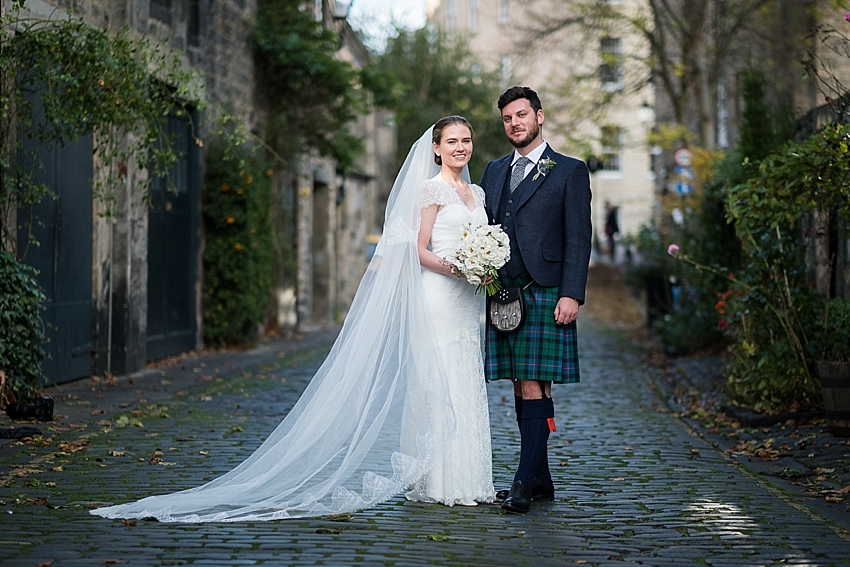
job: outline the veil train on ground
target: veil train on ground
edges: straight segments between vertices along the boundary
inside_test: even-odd
[[[225,522],[271,520],[353,512],[392,498],[427,473],[439,444],[454,432],[453,412],[426,307],[416,243],[420,221],[419,194],[421,183],[437,174],[430,129],[413,145],[389,195],[383,236],[361,282],[340,333],[329,354],[290,413],[249,458],[224,475],[196,488],[90,511],[106,518],[153,518],[165,522]]]

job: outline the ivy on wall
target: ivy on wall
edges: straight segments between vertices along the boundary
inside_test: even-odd
[[[10,233],[15,209],[39,202],[48,192],[47,187],[35,181],[35,172],[44,166],[35,158],[38,148],[25,160],[16,159],[20,147],[19,130],[43,146],[68,142],[93,133],[97,134],[96,158],[103,171],[93,182],[96,197],[104,202],[111,203],[113,191],[122,183],[118,176],[119,165],[134,162],[154,175],[167,177],[167,170],[178,158],[167,139],[163,119],[171,110],[183,115],[187,104],[204,104],[200,76],[182,70],[179,57],[164,46],[132,36],[127,29],[113,35],[78,18],[52,19],[25,18],[18,8],[0,19],[0,185],[0,244],[7,249],[16,250],[16,235]],[[143,177],[137,183],[148,183]]]
[[[34,397],[36,385],[40,377],[40,364],[46,355],[43,347],[44,335],[41,319],[41,305],[46,299],[35,279],[35,270],[17,260],[12,253],[0,249],[0,371],[5,375],[4,380],[16,398],[27,399]],[[5,392],[0,392],[0,396],[7,397]]]

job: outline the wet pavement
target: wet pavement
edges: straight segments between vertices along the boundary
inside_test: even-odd
[[[798,492],[777,487],[716,437],[720,433],[670,406],[672,386],[646,364],[647,346],[590,309],[580,324],[582,383],[555,388],[557,431],[550,438],[550,462],[557,489],[556,502],[536,504],[527,515],[507,515],[498,506],[454,507],[406,503],[401,496],[374,508],[345,517],[238,524],[173,525],[142,521],[125,523],[92,516],[87,511],[94,506],[192,487],[227,471],[250,454],[293,405],[330,347],[334,333],[320,332],[271,342],[247,353],[214,353],[175,359],[136,375],[109,382],[88,380],[53,389],[57,418],[52,424],[38,424],[45,437],[0,444],[0,566],[196,565],[225,566],[375,565],[380,566],[447,565],[652,565],[663,566],[850,565],[850,516],[840,503],[830,516]],[[496,487],[509,486],[519,451],[510,384],[489,384]]]

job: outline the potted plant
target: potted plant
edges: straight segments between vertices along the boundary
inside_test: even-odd
[[[836,436],[850,436],[850,298],[844,297],[830,300],[826,303],[822,341],[823,349],[821,358],[818,362],[818,370],[829,431]]]

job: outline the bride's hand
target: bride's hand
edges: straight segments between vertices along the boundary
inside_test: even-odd
[[[466,276],[463,272],[462,273],[458,267],[452,264],[450,270],[452,275],[460,279],[466,280],[467,278]]]
[[[440,264],[446,267],[448,274],[445,275],[450,275],[459,278],[466,279],[466,276],[462,273],[458,267],[451,262],[445,258],[440,258]]]

